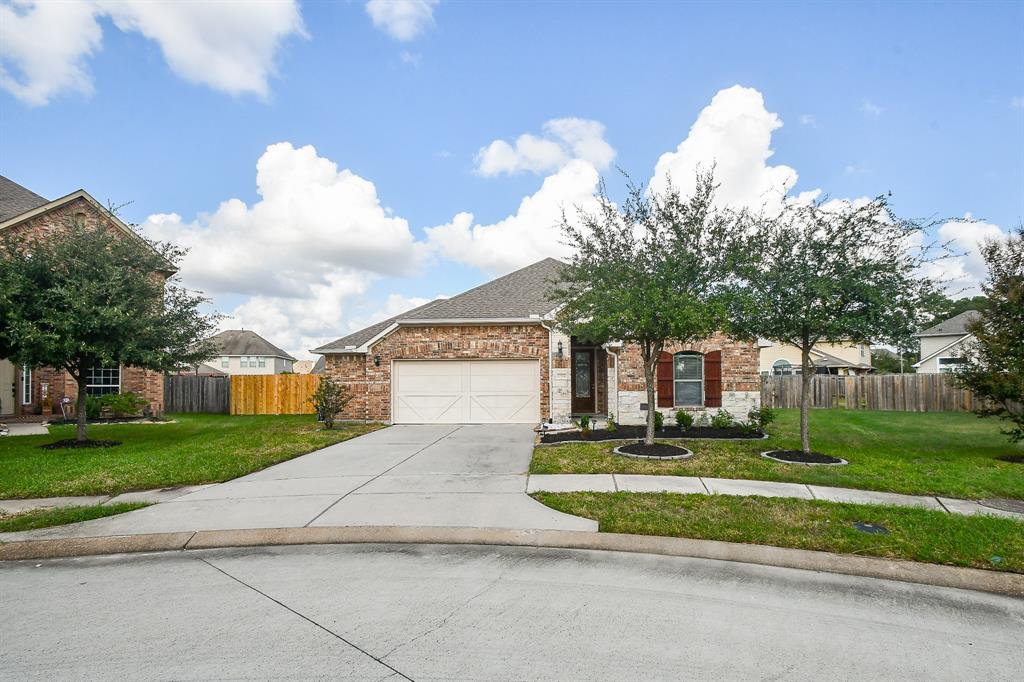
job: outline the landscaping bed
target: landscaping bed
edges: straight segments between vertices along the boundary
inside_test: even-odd
[[[999,423],[967,413],[914,413],[855,410],[811,410],[811,442],[813,450],[848,461],[846,466],[804,466],[773,461],[760,455],[767,450],[800,449],[798,410],[779,410],[768,440],[723,440],[685,441],[696,456],[683,460],[649,460],[633,459],[613,454],[616,442],[572,442],[554,443],[535,448],[530,474],[605,474],[609,473],[696,476],[790,482],[919,495],[938,495],[963,499],[1001,498],[1024,499],[1024,477],[1019,464],[1009,460],[1024,454],[1024,444],[1010,444],[999,431]]]
[[[784,463],[812,465],[842,465],[847,463],[845,460],[818,452],[805,452],[802,450],[790,449],[792,450],[774,450],[761,453],[762,456],[772,460]]]
[[[693,456],[693,452],[688,449],[665,443],[656,443],[649,445],[644,444],[642,440],[634,443],[622,445],[614,449],[615,454],[636,458],[661,460],[670,459],[685,459]]]
[[[558,511],[597,520],[601,532],[623,533],[726,541],[852,554],[1024,573],[1024,524],[1014,519],[986,516],[964,516],[917,508],[833,503],[811,500],[666,493],[545,493],[533,493],[533,498]]]
[[[75,437],[75,425],[50,425],[48,436],[23,436],[5,439],[0,448],[0,499],[113,494],[129,491],[218,482],[235,478],[312,451],[382,428],[380,424],[338,423],[333,430],[323,429],[312,415],[237,416],[214,414],[173,414],[174,423],[164,423],[161,428],[140,429],[137,424],[112,424],[89,430],[89,436],[122,442],[120,446],[49,450],[39,446]]]
[[[655,439],[729,439],[756,440],[766,438],[765,434],[759,430],[745,430],[739,427],[720,428],[712,427],[693,427],[683,430],[676,426],[666,426],[655,432]],[[645,438],[646,434],[646,426],[625,426],[619,425],[614,432],[603,429],[593,429],[586,437],[579,430],[550,433],[542,433],[540,440],[542,444],[548,444],[580,441],[585,442],[597,442],[617,440],[633,440]]]

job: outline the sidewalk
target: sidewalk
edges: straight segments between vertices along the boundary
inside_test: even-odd
[[[202,490],[216,484],[199,485],[175,487],[129,492],[116,495],[78,496],[0,500],[0,514],[14,514],[49,508],[86,506],[140,502],[156,503],[169,501],[188,494]]]
[[[695,477],[613,474],[556,474],[552,475],[530,475],[526,492],[671,492],[683,494],[716,494],[742,496],[784,497],[834,502],[918,507],[951,513],[967,515],[987,514],[1024,520],[1024,515],[992,508],[973,501],[934,496],[920,496],[783,482]]]

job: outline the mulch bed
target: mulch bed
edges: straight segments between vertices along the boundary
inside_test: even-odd
[[[662,443],[656,443],[652,445],[645,445],[641,440],[636,443],[625,445],[615,449],[617,453],[632,456],[656,459],[680,459],[689,457],[694,454],[688,449]]]
[[[1020,464],[1024,464],[1024,454],[1009,454],[1003,455],[997,457],[998,460],[1007,462]]]
[[[789,463],[812,464],[843,464],[846,462],[842,459],[816,452],[806,453],[801,450],[774,450],[762,454],[767,458]]]
[[[675,426],[667,426],[655,432],[655,437],[661,439],[677,439],[681,438],[698,439],[748,439],[753,440],[765,438],[762,431],[745,432],[738,428],[693,427],[684,431]],[[643,438],[646,433],[646,426],[619,426],[613,433],[603,429],[592,430],[589,436],[585,437],[578,431],[566,431],[554,433],[542,433],[541,438],[541,443],[556,443],[576,441],[588,441],[629,440]]]
[[[45,444],[39,446],[40,448],[49,450],[66,449],[97,448],[107,448],[122,445],[121,441],[111,440],[101,440],[93,439],[80,442],[74,439],[64,439],[62,440]]]

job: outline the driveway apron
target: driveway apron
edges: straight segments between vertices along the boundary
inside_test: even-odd
[[[55,538],[205,530],[357,525],[479,527],[524,529],[597,530],[596,522],[551,510],[526,495],[527,475],[535,435],[529,425],[403,425],[393,426],[307,454],[235,480],[216,485],[138,511],[72,525],[2,535],[3,540]]]

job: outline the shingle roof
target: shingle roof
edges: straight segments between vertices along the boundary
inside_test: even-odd
[[[973,310],[968,310],[941,322],[917,334],[918,337],[927,336],[962,335],[968,334],[967,325],[978,316],[978,312]]]
[[[853,362],[846,360],[820,350],[812,348],[811,352],[816,355],[820,356],[820,360],[816,359],[814,362],[815,366],[822,367],[850,367],[862,369],[872,369],[871,365],[865,363]]]
[[[552,281],[556,280],[563,263],[553,258],[548,258],[447,299],[438,299],[353,333],[318,348],[312,352],[335,352],[362,345],[394,323],[412,322],[430,320],[515,320],[547,315],[557,306],[548,299]]]
[[[227,330],[213,336],[210,340],[218,350],[218,354],[225,355],[275,356],[292,360],[296,360],[290,354],[275,346],[251,330]]]
[[[0,174],[0,222],[2,222],[38,207],[48,203],[48,200],[7,178]]]

